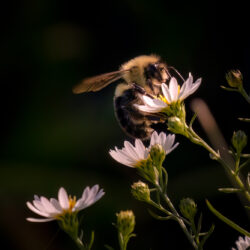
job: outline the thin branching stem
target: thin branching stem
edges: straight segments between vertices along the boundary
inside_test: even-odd
[[[198,249],[198,247],[192,235],[188,230],[183,220],[177,211],[169,198],[166,193],[163,192],[161,187],[159,186],[156,187],[161,195],[162,199],[164,200],[174,216],[174,218],[178,223],[185,234],[189,241],[192,245],[194,249]]]
[[[188,127],[187,126],[188,137],[191,141],[205,148],[224,168],[229,175],[235,182],[238,188],[242,190],[244,195],[249,202],[250,202],[250,194],[243,183],[237,172],[234,171],[221,156],[219,153],[218,153],[213,149],[201,138],[196,134],[192,128]]]

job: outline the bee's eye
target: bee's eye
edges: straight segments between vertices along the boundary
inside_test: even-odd
[[[157,70],[157,65],[155,64],[150,64],[149,67],[149,71],[154,72]]]

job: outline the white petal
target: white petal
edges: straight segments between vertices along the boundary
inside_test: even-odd
[[[248,245],[249,247],[250,245],[250,237],[246,236],[245,235],[245,240]]]
[[[41,202],[40,200],[33,200],[33,203],[34,207],[43,212],[47,213],[47,212],[44,206]]]
[[[165,151],[166,153],[167,154],[168,154],[174,150],[179,144],[180,143],[176,143],[174,146]]]
[[[62,209],[67,210],[69,207],[69,202],[68,195],[66,191],[62,186],[59,190],[58,195],[58,199],[59,203],[62,208]]]
[[[62,211],[62,209],[59,203],[55,198],[51,198],[50,201],[50,202],[55,208],[58,212],[59,213],[63,212]]]
[[[42,219],[44,218],[26,218],[27,221],[34,222],[47,222],[55,220],[55,218],[51,218],[45,219],[46,218]]]
[[[144,105],[142,105],[134,104],[135,107],[140,110],[144,112],[151,113],[158,113],[162,111],[162,109],[166,107],[167,106],[166,103],[164,107],[157,106],[159,107],[152,107]]]
[[[33,206],[30,202],[27,202],[26,204],[30,210],[37,214],[45,217],[49,217],[50,215],[49,214],[39,210]]]
[[[88,186],[84,189],[81,199],[85,200],[88,196],[90,191],[90,190],[89,186]]]
[[[193,83],[193,78],[191,74],[190,76],[184,84],[185,84],[185,88],[183,87],[180,92],[179,98],[180,100],[184,100],[186,98],[190,95],[194,93],[199,87],[201,83],[202,78],[197,79],[195,83]]]
[[[154,108],[159,108],[159,106],[163,108],[167,105],[162,101],[158,99],[153,99],[147,96],[143,96],[144,103],[148,106]]]
[[[163,146],[165,144],[166,138],[166,134],[163,132],[162,131],[159,135],[158,139],[158,143]]]
[[[145,95],[143,96],[142,97],[142,98],[145,104],[149,106],[154,106],[153,99]]]
[[[158,143],[158,133],[155,131],[154,131],[151,136],[150,146],[152,146]]]
[[[168,86],[164,83],[161,85],[163,94],[166,99],[168,103],[171,103],[172,100],[171,97]]]
[[[130,167],[133,167],[133,163],[135,163],[135,162],[128,159],[124,157],[121,153],[114,150],[110,150],[109,153],[113,159],[114,159],[118,162]]]
[[[55,208],[46,197],[41,197],[41,203],[43,204],[45,211],[46,212],[52,215],[54,215],[58,213],[58,212]]]
[[[172,77],[169,84],[169,90],[171,97],[171,102],[179,100],[178,99],[178,84],[176,78]]]
[[[134,161],[138,161],[139,159],[139,157],[137,153],[135,148],[134,147],[130,142],[126,141],[124,142],[124,146],[126,150],[126,151],[129,155]]]
[[[100,189],[95,198],[95,201],[94,202],[98,201],[101,197],[102,199],[102,196],[106,193],[102,190],[104,189]]]
[[[76,210],[78,211],[83,209],[93,204],[101,198],[105,193],[104,194],[103,189],[99,190],[99,185],[96,185],[92,187],[89,192],[88,197],[85,196],[85,197],[78,200],[74,208],[74,210]]]
[[[135,141],[135,145],[137,152],[138,155],[140,159],[144,159],[145,155],[145,152],[146,150],[144,145],[140,139],[136,139]]]

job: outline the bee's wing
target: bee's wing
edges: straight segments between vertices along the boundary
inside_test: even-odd
[[[80,94],[80,93],[93,91],[94,92],[98,91],[105,87],[111,83],[123,77],[123,75],[129,70],[118,70],[120,71],[116,71],[99,75],[93,77],[87,78],[83,80],[78,84],[75,86],[74,86],[72,90],[74,94]]]

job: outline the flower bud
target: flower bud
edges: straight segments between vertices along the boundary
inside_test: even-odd
[[[138,164],[137,169],[139,174],[144,178],[154,184],[158,183],[158,180],[159,176],[158,171],[154,165],[152,160],[150,156],[149,154],[149,156],[146,160],[140,161],[140,164]]]
[[[171,132],[172,132],[176,134],[180,134],[185,135],[185,125],[179,118],[175,116],[176,117],[170,117],[168,120],[168,124],[167,122],[168,128]]]
[[[161,167],[163,162],[165,158],[165,151],[161,145],[160,144],[156,144],[152,146],[150,150],[150,153],[149,153],[155,167],[160,168]]]
[[[133,211],[129,210],[125,211],[120,211],[120,212],[116,214],[117,218],[117,223],[116,225],[119,232],[120,233],[122,234],[124,238],[131,234],[133,232],[135,225],[135,217],[133,213]]]
[[[179,206],[181,212],[183,216],[190,220],[192,220],[194,217],[197,211],[197,206],[193,199],[189,198],[185,198],[181,200]]]
[[[140,181],[135,183],[131,186],[132,190],[131,188],[132,195],[134,196],[134,198],[140,201],[142,201],[146,202],[150,201],[150,191],[148,185],[145,183]]]
[[[239,130],[239,131],[233,133],[232,139],[232,143],[237,152],[238,153],[240,154],[245,146],[247,145],[247,136],[244,131]]]
[[[233,70],[229,71],[226,75],[226,79],[229,85],[230,86],[234,88],[237,88],[242,85],[243,79],[243,77],[240,71],[238,70]]]

